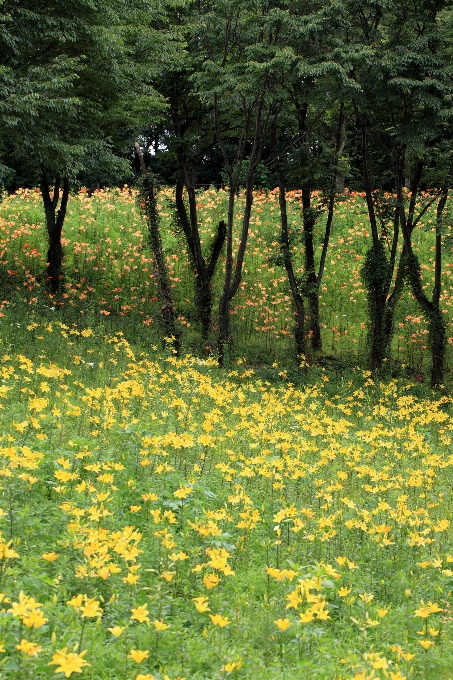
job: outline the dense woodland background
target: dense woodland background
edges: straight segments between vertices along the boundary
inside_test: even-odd
[[[179,234],[188,258],[187,276],[193,280],[192,304],[201,347],[213,342],[221,364],[228,362],[231,346],[231,313],[241,284],[257,190],[278,190],[280,249],[273,262],[285,273],[292,304],[295,355],[298,365],[319,360],[323,355],[319,299],[336,211],[347,187],[365,199],[368,242],[360,271],[368,304],[369,365],[378,371],[388,357],[395,329],[395,311],[405,289],[409,289],[429,328],[432,387],[443,385],[447,323],[441,308],[444,254],[450,250],[448,198],[453,177],[451,118],[453,9],[449,1],[391,2],[386,1],[277,2],[96,0],[45,2],[4,0],[0,5],[0,182],[9,194],[21,187],[40,187],[48,239],[46,283],[50,295],[59,295],[65,285],[62,236],[71,191],[137,183],[154,258],[162,329],[178,353],[181,339],[156,197],[159,185],[171,187],[172,226]],[[199,191],[210,186],[226,191],[225,205],[207,244],[201,235]],[[416,243],[428,212],[434,215],[426,247],[434,251],[433,284],[424,282]],[[287,191],[298,190],[299,225],[289,222]],[[221,277],[217,302],[213,282]]]

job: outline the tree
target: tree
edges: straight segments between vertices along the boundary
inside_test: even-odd
[[[367,286],[370,321],[370,361],[372,369],[378,369],[388,352],[392,335],[395,308],[406,279],[410,283],[414,296],[427,314],[431,327],[432,348],[438,358],[433,364],[432,384],[438,384],[441,376],[442,317],[437,303],[428,301],[423,292],[418,261],[413,251],[411,238],[415,227],[434,199],[425,203],[417,216],[416,203],[421,186],[424,168],[434,146],[441,138],[451,90],[448,62],[446,58],[445,43],[439,23],[439,13],[446,4],[420,0],[415,3],[405,2],[390,6],[385,1],[355,2],[344,3],[342,18],[349,44],[351,72],[359,87],[353,99],[357,130],[360,136],[364,186],[372,241],[361,273]],[[393,186],[397,199],[391,203],[382,200],[378,185],[373,188],[373,173],[370,164],[370,145],[378,146],[386,156],[393,175]],[[407,181],[411,190],[407,207],[403,190]],[[390,234],[385,226],[392,213],[393,229]],[[398,261],[399,238],[402,231],[403,247]]]
[[[294,304],[296,352],[298,356],[307,354],[306,329],[310,340],[311,352],[315,355],[322,351],[319,293],[329,244],[340,168],[340,156],[344,148],[345,118],[344,99],[350,86],[344,67],[333,50],[332,36],[329,30],[329,14],[325,5],[321,10],[316,4],[304,3],[278,3],[268,21],[278,37],[278,53],[274,60],[278,65],[279,94],[281,109],[272,131],[272,155],[278,182],[281,219],[281,262],[285,267]],[[288,183],[301,188],[301,209],[302,227],[299,233],[289,234],[286,204],[286,187]],[[321,256],[318,263],[315,256],[315,231],[321,210],[312,206],[313,190],[323,191],[324,205],[327,211]],[[302,246],[304,274],[296,278],[292,252],[296,242]]]
[[[49,243],[47,275],[51,290],[56,291],[59,285],[63,253],[61,245],[61,236],[71,184],[81,172],[96,168],[108,169],[110,176],[124,176],[129,164],[113,152],[109,133],[118,127],[118,118],[127,119],[125,101],[132,93],[133,74],[123,33],[127,8],[124,0],[58,0],[50,0],[44,4],[35,0],[3,0],[0,36],[0,119],[1,123],[0,146],[4,165],[14,168],[21,167],[30,182],[40,184]]]
[[[169,112],[165,142],[169,149],[174,154],[177,164],[177,171],[175,193],[175,214],[180,228],[184,236],[190,261],[195,273],[195,303],[196,315],[201,324],[202,338],[205,343],[208,339],[211,328],[211,322],[213,299],[212,285],[218,261],[225,242],[226,229],[224,220],[220,220],[216,233],[211,243],[204,252],[202,248],[196,196],[198,172],[203,158],[211,152],[215,138],[212,124],[211,107],[202,102],[189,77],[195,71],[192,58],[190,70],[167,72],[161,80],[159,91],[166,96],[169,107]],[[186,192],[188,207],[184,197],[184,188]]]
[[[279,34],[269,25],[268,19],[274,9],[270,3],[238,2],[224,3],[220,1],[211,4],[210,10],[204,15],[200,41],[204,48],[207,57],[203,63],[203,70],[195,81],[204,100],[212,102],[216,140],[222,152],[229,193],[226,233],[226,254],[223,287],[219,305],[219,329],[218,344],[219,360],[222,365],[227,359],[231,342],[230,331],[230,314],[231,302],[240,286],[249,230],[253,199],[253,192],[256,175],[270,130],[282,106],[282,102],[277,92],[278,85],[275,72],[278,68],[279,55],[275,52]],[[245,185],[245,200],[237,252],[233,253],[233,233],[236,197],[243,177]]]
[[[173,302],[169,277],[159,227],[159,220],[157,208],[155,178],[147,170],[139,144],[135,142],[135,147],[140,163],[142,174],[140,186],[140,199],[141,209],[148,225],[148,241],[156,261],[157,275],[157,285],[161,303],[162,322],[168,341],[172,343],[175,354],[179,353],[180,345],[180,336],[176,323],[176,315]]]

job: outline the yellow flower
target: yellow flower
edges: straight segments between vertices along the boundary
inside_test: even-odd
[[[76,596],[73,596],[71,600],[65,603],[71,606],[72,606],[76,609],[81,608],[84,597],[82,594],[80,594]]]
[[[176,498],[180,499],[184,499],[193,492],[193,488],[188,486],[181,488],[174,492],[173,495]]]
[[[122,578],[123,582],[127,583],[130,585],[135,585],[141,577],[139,575],[128,572],[127,576]]]
[[[27,596],[20,590],[19,598],[19,602],[13,602],[10,609],[8,610],[14,616],[20,617],[24,621],[24,617],[28,617],[32,612],[39,612],[41,613],[39,608],[42,606],[35,598]]]
[[[352,589],[352,587],[348,588],[344,587],[341,587],[338,591],[338,595],[341,597],[345,597],[349,595],[351,593]]]
[[[220,669],[223,672],[230,673],[235,669],[239,670],[242,666],[242,661],[237,661],[239,662],[230,662],[226,664]]]
[[[274,621],[274,623],[281,631],[285,631],[286,630],[292,625],[291,621],[287,618],[283,619],[279,619]]]
[[[109,628],[108,629],[109,632],[116,637],[119,637],[125,629],[125,627],[121,627],[116,625],[115,627]]]
[[[22,639],[19,645],[16,645],[16,649],[32,657],[37,655],[42,649],[42,647],[38,646],[36,643],[30,642],[24,639]]]
[[[203,579],[203,582],[205,586],[208,590],[213,588],[219,584],[220,582],[220,578],[215,574],[206,574]]]
[[[168,629],[170,626],[161,621],[157,620],[154,620],[153,622],[154,628],[155,626],[156,630],[161,631]]]
[[[419,644],[426,650],[431,646],[435,643],[434,642],[430,640],[425,639],[423,640],[418,640]]]
[[[425,605],[423,601],[421,601],[421,605],[422,605],[419,609],[414,611],[414,617],[428,618],[430,614],[435,613],[442,611],[440,607],[435,603],[431,603],[430,601]]]
[[[85,597],[85,605],[81,606],[80,608],[82,615],[82,617],[87,618],[95,617],[97,616],[101,616],[103,611],[100,607],[100,602],[93,599],[89,599]]]
[[[146,604],[135,608],[131,608],[132,615],[129,619],[138,621],[141,623],[145,622],[149,622],[149,612]]]
[[[147,493],[149,494],[144,494],[143,493],[142,498],[145,502],[150,501],[157,501],[158,499],[158,498],[155,494],[151,493]]]
[[[154,676],[151,674],[141,674],[141,673],[137,675],[135,680],[155,680]]]
[[[66,647],[58,651],[53,655],[52,660],[48,665],[58,665],[54,673],[63,673],[67,679],[69,677],[75,672],[81,674],[83,667],[91,665],[82,658],[86,653],[86,649],[80,654],[73,652],[67,653],[67,649]]]
[[[58,559],[59,555],[54,552],[48,552],[50,553],[45,553],[41,555],[41,558],[49,562],[52,562]]]
[[[132,658],[135,662],[140,663],[145,659],[148,658],[149,653],[148,649],[144,651],[140,650],[131,649],[128,658]]]
[[[189,557],[185,552],[180,552],[178,553],[173,553],[169,556],[170,560],[174,562],[177,561],[183,561],[190,558]]]
[[[26,615],[22,617],[22,621],[26,627],[32,627],[38,629],[48,621],[48,619],[44,617],[42,610],[35,610]]]
[[[297,592],[297,590],[295,590],[286,595],[286,599],[287,599],[289,603],[286,607],[286,609],[294,608],[296,611],[300,603],[303,601]]]
[[[225,627],[231,623],[228,619],[227,617],[223,617],[219,614],[214,615],[210,614],[209,615],[214,626],[218,625],[221,628]]]
[[[310,611],[308,611],[304,613],[301,613],[299,618],[301,623],[306,623],[311,622],[314,618],[314,613]]]
[[[371,594],[364,593],[359,595],[360,599],[366,604],[367,604],[373,600],[375,595]]]
[[[198,612],[201,613],[205,612],[210,610],[208,604],[209,601],[207,597],[203,596],[201,596],[196,598],[192,598],[195,604],[195,606]]]

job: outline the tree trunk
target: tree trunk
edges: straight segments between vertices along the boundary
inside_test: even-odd
[[[430,325],[431,365],[431,388],[437,388],[442,385],[444,376],[444,356],[446,336],[446,329],[440,305],[442,257],[442,231],[441,233],[443,211],[447,200],[451,177],[453,170],[453,162],[448,172],[441,193],[441,198],[437,207],[436,224],[435,254],[436,258],[435,267],[434,287],[431,301],[427,296],[423,288],[420,263],[412,248],[412,235],[415,225],[425,210],[418,216],[417,220],[414,218],[416,199],[420,184],[424,162],[420,161],[416,165],[410,187],[411,195],[407,219],[402,198],[402,167],[400,174],[400,182],[398,186],[401,224],[407,256],[407,274],[413,294],[424,313]]]
[[[46,170],[42,166],[41,173],[40,188],[44,206],[47,232],[48,236],[48,243],[46,280],[49,289],[54,295],[61,286],[61,273],[63,258],[63,250],[61,240],[62,229],[66,213],[69,196],[69,182],[66,176],[63,180],[63,190],[60,205],[57,212],[58,205],[60,198],[60,190],[61,178],[57,176],[53,193],[51,198],[49,185]]]
[[[279,186],[279,199],[281,222],[281,235],[280,239],[282,256],[288,279],[290,286],[294,307],[295,322],[294,331],[294,336],[298,361],[304,360],[306,355],[305,330],[305,317],[304,302],[300,292],[300,281],[297,280],[294,272],[288,230],[286,194],[279,158],[277,158],[275,165]]]
[[[141,192],[142,209],[148,223],[148,234],[150,247],[156,261],[157,273],[157,284],[161,305],[161,313],[164,330],[171,343],[176,354],[179,354],[180,346],[180,334],[176,322],[176,315],[172,298],[171,289],[159,227],[156,200],[153,179],[147,171],[139,144],[135,142],[135,148],[140,161],[141,170],[143,174]]]
[[[311,348],[315,355],[319,354],[322,350],[321,334],[319,312],[319,288],[318,279],[315,269],[314,238],[314,229],[316,221],[316,216],[311,204],[311,189],[308,185],[302,186],[302,201],[303,215],[304,237],[305,271],[304,292],[308,302],[309,314],[309,329]]]
[[[195,306],[197,317],[200,323],[203,342],[208,340],[211,328],[213,299],[212,288],[212,281],[219,258],[225,242],[226,232],[225,222],[223,220],[219,222],[217,233],[211,245],[209,261],[207,263],[202,252],[198,223],[195,188],[189,174],[182,152],[179,156],[179,161],[184,175],[189,204],[189,216],[188,216],[183,197],[183,190],[184,184],[182,180],[178,180],[176,187],[175,200],[178,219],[184,233],[189,251],[195,270]]]
[[[236,157],[236,170],[230,162],[223,138],[220,132],[218,113],[217,100],[215,95],[214,100],[214,119],[217,140],[221,148],[230,185],[229,194],[228,219],[226,230],[227,248],[223,291],[219,306],[219,325],[218,348],[220,365],[224,365],[227,359],[231,342],[230,333],[230,302],[236,294],[241,282],[244,259],[248,237],[253,199],[253,189],[256,170],[261,158],[265,138],[268,130],[269,113],[266,121],[262,126],[262,112],[264,101],[264,96],[258,101],[255,112],[253,142],[246,175],[245,202],[240,240],[235,264],[233,267],[233,229],[235,196],[239,185],[239,176],[244,153],[244,142],[245,134],[240,135]]]
[[[387,298],[391,284],[393,271],[383,243],[379,236],[368,163],[368,155],[366,125],[364,118],[358,116],[359,123],[361,128],[361,143],[364,183],[368,215],[372,236],[372,244],[366,255],[361,274],[367,288],[367,296],[370,325],[369,331],[370,337],[370,353],[369,358],[371,371],[380,370],[387,351],[390,338],[386,331],[393,328],[393,317],[389,316],[386,320],[387,308]]]
[[[230,343],[229,330],[229,322],[230,310],[229,306],[230,296],[230,289],[233,271],[233,233],[235,194],[236,187],[230,185],[227,223],[226,232],[226,255],[225,270],[223,290],[219,305],[219,330],[218,343],[219,363],[222,367],[226,363],[228,351]]]

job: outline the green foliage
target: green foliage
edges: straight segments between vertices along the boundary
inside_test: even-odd
[[[387,293],[392,274],[390,266],[389,260],[384,242],[380,239],[377,253],[372,247],[367,251],[364,263],[361,270],[361,275],[368,291],[370,291],[369,301],[370,309],[370,317],[373,318],[374,301]]]

